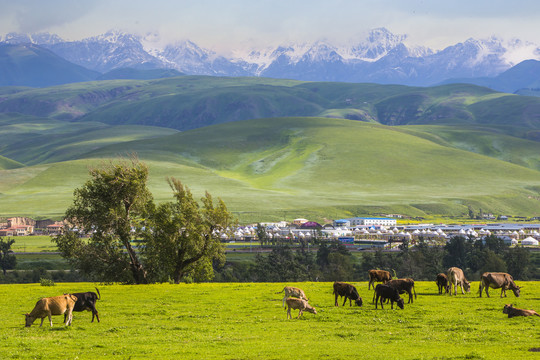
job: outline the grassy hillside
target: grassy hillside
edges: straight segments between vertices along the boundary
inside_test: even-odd
[[[101,322],[91,323],[90,312],[74,312],[72,326],[64,327],[61,316],[53,316],[53,327],[48,326],[48,319],[40,329],[38,321],[28,328],[24,327],[24,313],[31,312],[38,298],[82,291],[95,291],[95,283],[63,283],[53,287],[43,287],[38,284],[18,285],[0,285],[0,312],[3,316],[0,347],[3,359],[48,359],[71,358],[112,359],[144,359],[149,357],[163,359],[282,359],[286,358],[327,359],[361,358],[370,360],[399,358],[404,359],[537,359],[539,319],[535,316],[508,318],[502,311],[504,304],[511,303],[520,308],[539,310],[540,283],[536,282],[517,282],[523,289],[519,299],[509,293],[507,298],[499,298],[498,291],[492,291],[492,298],[477,297],[478,282],[473,282],[471,293],[456,296],[438,295],[435,282],[415,282],[417,299],[402,309],[392,310],[389,305],[376,309],[371,302],[373,291],[367,289],[367,282],[354,282],[364,303],[362,307],[340,306],[335,306],[331,283],[236,283],[130,285],[98,285],[102,298],[96,303]],[[288,319],[282,304],[282,294],[276,294],[286,285],[303,288],[317,314],[307,313],[297,320],[298,310],[291,310],[294,319]]]
[[[98,159],[134,152],[150,166],[150,187],[157,201],[171,200],[171,194],[165,179],[168,175],[177,177],[190,187],[197,196],[202,196],[205,190],[224,199],[231,209],[246,221],[302,216],[338,217],[397,210],[414,215],[429,213],[450,214],[466,214],[468,205],[497,213],[536,214],[540,211],[540,175],[538,171],[477,154],[438,144],[431,139],[403,132],[398,128],[348,120],[321,118],[271,118],[218,125],[151,139],[126,142],[102,147],[82,155],[88,160],[69,161],[1,172],[4,183],[0,200],[0,214],[23,214],[60,215],[70,203],[73,189],[82,185],[87,177],[88,162],[97,164]]]
[[[513,96],[473,85],[455,84],[426,88],[390,85],[305,82],[258,78],[226,78],[191,76],[182,76],[173,78],[154,80],[116,80],[82,83],[59,86],[53,88],[27,90],[4,96],[0,102],[0,112],[17,112],[37,116],[114,124],[133,124],[169,127],[181,130],[192,129],[227,122],[257,118],[293,116],[335,116],[339,114],[351,119],[377,122],[388,125],[421,124],[478,124],[509,125],[536,130],[540,129],[540,99],[533,97]]]
[[[170,200],[170,191],[164,179],[168,176],[179,177],[200,196],[206,190],[224,199],[242,220],[279,219],[295,217],[337,217],[397,212],[415,216],[430,214],[466,214],[469,207],[498,213],[540,216],[540,99],[500,93],[476,86],[457,84],[428,88],[420,88],[392,85],[324,83],[256,78],[226,78],[183,76],[156,80],[116,80],[71,84],[42,89],[0,88],[0,135],[4,139],[0,144],[0,215],[61,216],[71,201],[73,189],[82,185],[87,178],[87,166],[102,158],[111,158],[135,151],[151,167],[150,187],[158,201]]]

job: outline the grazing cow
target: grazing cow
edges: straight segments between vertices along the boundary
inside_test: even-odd
[[[462,270],[462,269],[456,267],[452,267],[447,270],[447,276],[450,283],[450,295],[452,291],[452,286],[454,286],[454,295],[457,295],[457,287],[459,284],[463,295],[464,293],[464,287],[466,292],[470,292],[470,282],[468,282]]]
[[[447,275],[443,273],[439,273],[436,278],[436,282],[438,287],[439,293],[440,294],[442,294],[444,288],[445,293],[449,293],[450,291],[450,287]]]
[[[302,299],[289,297],[285,301],[287,305],[288,309],[287,310],[287,319],[291,318],[292,320],[291,309],[299,310],[299,313],[297,317],[298,318],[302,315],[304,310],[314,314],[318,314],[317,313],[316,309],[309,305],[307,301]]]
[[[285,300],[289,297],[294,297],[308,301],[308,300],[303,290],[299,288],[289,286],[285,286],[282,291],[275,293],[278,294],[283,292],[286,294],[285,295],[282,301],[282,305],[285,306]]]
[[[410,278],[405,278],[407,279],[397,279],[391,280],[386,283],[386,285],[396,288],[400,294],[407,292],[409,296],[408,304],[413,302],[413,297],[412,295],[414,291],[414,297],[416,300],[417,296],[415,290],[414,284],[414,280]]]
[[[480,283],[479,288],[479,294],[482,298],[482,291],[484,287],[486,294],[489,297],[488,289],[490,288],[496,289],[501,288],[501,293],[500,297],[503,298],[503,292],[506,298],[506,290],[509,289],[513,291],[515,296],[518,297],[520,296],[520,287],[515,284],[513,278],[510,274],[506,273],[498,272],[486,272],[482,274]]]
[[[347,299],[349,299],[350,306],[352,306],[352,300],[354,300],[357,306],[362,306],[363,302],[356,288],[352,285],[347,283],[341,282],[334,282],[333,287],[333,293],[335,296],[335,306],[339,306],[338,303],[338,296],[344,297],[344,301],[343,306],[345,305]]]
[[[392,279],[390,272],[383,270],[368,270],[369,278],[368,290],[370,289],[373,284],[374,289],[375,287],[375,282],[383,282],[383,284]]]
[[[508,318],[510,318],[516,316],[540,316],[536,311],[523,309],[515,308],[510,304],[506,304],[503,309],[503,313],[508,314]]]
[[[402,309],[404,308],[404,301],[399,295],[399,291],[395,288],[388,285],[382,284],[378,284],[375,289],[375,293],[376,297],[375,304],[376,310],[380,298],[381,308],[383,310],[383,304],[384,300],[389,299],[391,302],[391,307],[393,310],[393,303],[396,302],[398,306]]]
[[[25,314],[26,320],[25,327],[30,327],[37,318],[41,318],[41,325],[42,327],[45,317],[49,317],[50,326],[53,327],[51,315],[60,315],[67,314],[67,320],[65,323],[66,326],[71,324],[72,318],[72,311],[77,299],[73,294],[67,294],[59,296],[39,299],[30,314]]]
[[[100,322],[99,316],[96,307],[96,301],[100,299],[100,293],[98,288],[96,286],[97,295],[95,292],[73,293],[72,295],[76,296],[77,300],[73,309],[73,310],[78,312],[83,311],[92,311],[92,322],[94,322],[94,318],[97,318],[97,321]],[[66,322],[66,314],[64,320]]]

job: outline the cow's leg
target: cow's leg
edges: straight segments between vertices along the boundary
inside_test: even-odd
[[[409,289],[408,291],[409,299],[408,303],[413,303],[412,293]]]
[[[379,295],[375,293],[374,295],[376,295],[375,304],[375,308],[377,309],[378,302],[379,300]]]
[[[486,297],[487,295],[488,299],[490,297],[489,294],[489,285],[485,286]]]
[[[374,291],[373,300],[372,298],[372,303],[376,303],[375,302],[376,293]]]
[[[338,303],[338,296],[339,296],[336,292],[335,297],[335,306],[339,306]]]
[[[381,305],[381,309],[384,309],[383,305],[384,299],[381,295],[381,300],[380,301]]]
[[[375,280],[371,279],[370,280],[368,284],[368,289],[369,291],[371,287],[374,281]],[[374,286],[373,287],[374,289]]]
[[[291,308],[289,307],[288,306],[287,315],[287,319],[292,318],[291,312]]]
[[[53,326],[51,313],[49,311],[48,316],[51,328]]]
[[[96,317],[98,322],[100,322],[98,312],[96,308],[94,307],[96,306],[92,306],[92,322],[94,322],[94,316]]]
[[[344,301],[342,306],[345,306],[346,302],[348,298],[345,294],[344,299]]]
[[[393,308],[394,300],[391,300],[391,308],[393,311]]]
[[[42,327],[45,317],[42,317],[41,320],[40,327]]]
[[[282,298],[282,305],[285,309],[285,303],[287,296],[284,296],[283,300]]]

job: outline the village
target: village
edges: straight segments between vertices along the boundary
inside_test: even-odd
[[[484,237],[492,235],[500,238],[508,245],[521,245],[534,248],[539,246],[540,236],[540,223],[523,222],[508,223],[454,224],[433,224],[429,223],[413,224],[398,224],[397,218],[383,217],[355,217],[334,220],[330,223],[322,225],[304,218],[297,218],[290,222],[285,221],[247,225],[230,228],[220,233],[220,239],[231,248],[245,246],[246,243],[259,242],[258,236],[264,234],[266,243],[292,242],[310,242],[315,240],[337,240],[353,248],[360,250],[380,247],[391,250],[403,243],[414,245],[421,239],[429,243],[443,245],[452,237],[457,236],[480,240]],[[42,235],[56,236],[64,230],[64,223],[52,220],[36,220],[24,217],[11,217],[0,223],[0,237],[8,237]],[[264,233],[256,231],[259,225],[264,226]]]

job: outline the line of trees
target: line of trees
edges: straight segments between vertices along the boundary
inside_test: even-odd
[[[368,281],[368,269],[383,269],[391,271],[395,277],[403,278],[410,277],[416,280],[434,281],[438,273],[445,272],[450,266],[457,266],[463,269],[470,280],[478,280],[481,274],[486,271],[511,273],[516,280],[539,279],[538,267],[532,262],[530,251],[522,247],[508,247],[503,240],[494,236],[490,236],[481,241],[456,235],[444,246],[430,246],[421,239],[413,248],[404,242],[397,252],[386,252],[381,249],[374,252],[365,252],[355,257],[341,242],[320,242],[316,253],[306,251],[305,247],[295,248],[283,244],[274,247],[268,255],[257,255],[254,262],[230,263],[218,271],[216,281],[263,281],[276,282],[299,281]]]

